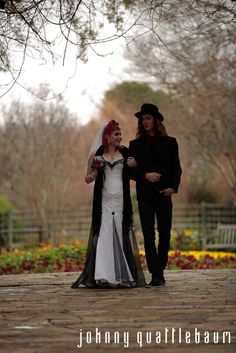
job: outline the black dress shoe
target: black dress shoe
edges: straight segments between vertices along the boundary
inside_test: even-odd
[[[145,286],[147,287],[155,287],[163,285],[165,285],[166,282],[164,276],[163,270],[159,270],[157,273],[153,274],[152,275],[152,279],[150,283]]]
[[[161,282],[163,286],[166,282],[166,281],[164,277],[164,271],[162,270],[160,270],[156,273],[158,274],[153,275],[156,276]]]
[[[154,280],[153,278],[149,284],[151,287],[155,287],[163,285],[162,284],[162,280],[159,278],[155,278]]]
[[[166,282],[166,281],[164,277],[164,274],[162,272],[161,281],[164,286]]]
[[[162,285],[165,285],[166,281],[165,282],[165,278],[163,278],[161,279]]]
[[[164,283],[162,283],[162,279],[158,277],[153,277],[150,283],[146,285],[147,288],[160,286]]]

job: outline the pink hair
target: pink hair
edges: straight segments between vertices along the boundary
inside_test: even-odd
[[[115,131],[120,130],[119,123],[114,120],[112,120],[108,122],[104,129],[102,140],[102,144],[104,147],[105,151],[109,150],[108,149],[108,142],[106,136],[106,135],[110,135]]]

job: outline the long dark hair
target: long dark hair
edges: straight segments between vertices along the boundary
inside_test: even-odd
[[[157,118],[153,117],[154,123],[155,136],[163,136],[168,135],[165,127],[163,123],[158,120]],[[141,117],[140,119],[139,117],[138,122],[138,127],[136,135],[137,138],[142,138],[148,136],[148,135],[145,129],[144,128]]]

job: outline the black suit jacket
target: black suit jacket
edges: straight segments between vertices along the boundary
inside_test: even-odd
[[[177,194],[182,172],[180,164],[177,141],[174,137],[166,136],[154,137],[146,136],[148,137],[138,138],[130,142],[129,149],[129,156],[134,157],[137,162],[137,167],[133,169],[131,178],[136,180],[137,200],[151,200],[162,190],[166,188],[173,188]],[[144,178],[145,173],[149,173],[150,172],[156,172],[161,174],[161,177],[159,181],[155,183],[151,183]]]

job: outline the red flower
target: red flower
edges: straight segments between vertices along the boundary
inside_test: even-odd
[[[91,164],[91,168],[96,169],[100,169],[104,166],[104,162],[102,157],[100,156],[95,156],[92,160]]]

